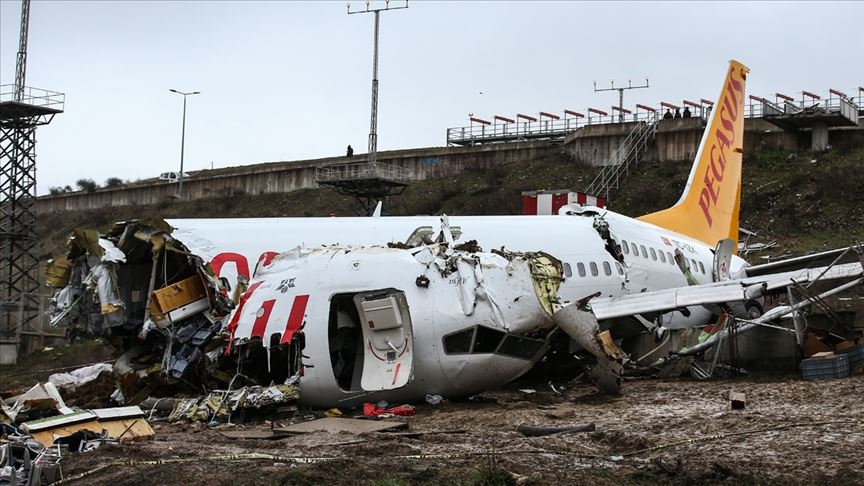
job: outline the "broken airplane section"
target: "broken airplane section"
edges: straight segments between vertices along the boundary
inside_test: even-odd
[[[103,237],[92,231],[76,230],[70,239],[67,259],[52,262],[50,283],[58,287],[55,293],[52,324],[67,326],[71,331],[112,337],[117,344],[129,349],[115,362],[114,371],[121,386],[117,398],[126,403],[138,403],[156,389],[183,381],[208,388],[291,382],[300,388],[300,402],[315,406],[355,405],[372,400],[421,400],[426,394],[461,397],[503,384],[525,373],[542,357],[555,326],[550,316],[560,307],[557,292],[564,275],[560,261],[543,253],[480,252],[475,244],[454,245],[444,217],[441,241],[412,247],[301,247],[263,260],[234,305],[224,281],[215,277],[210,266],[172,236],[161,222],[119,223]]]

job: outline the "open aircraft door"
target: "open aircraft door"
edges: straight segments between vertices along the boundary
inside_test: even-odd
[[[413,361],[414,353],[412,324],[407,302],[404,292],[394,289],[385,289],[379,291],[359,293],[354,296],[353,300],[359,315],[363,337],[364,354],[361,381],[361,388],[366,391],[377,391],[401,388],[413,380]]]

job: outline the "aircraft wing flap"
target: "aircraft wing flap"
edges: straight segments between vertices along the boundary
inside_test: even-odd
[[[598,320],[651,313],[662,313],[693,306],[747,301],[760,296],[766,292],[780,289],[796,284],[801,284],[823,279],[851,278],[864,276],[864,268],[861,263],[851,263],[831,266],[792,271],[758,277],[754,277],[646,292],[616,297],[598,297],[590,300],[591,309]]]
[[[737,283],[721,286],[701,285],[661,290],[610,298],[595,298],[590,301],[590,307],[598,320],[649,313],[666,312],[692,306],[745,300],[746,288]]]

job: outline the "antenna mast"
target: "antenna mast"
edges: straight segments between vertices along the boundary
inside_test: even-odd
[[[618,108],[619,116],[619,122],[624,123],[624,104],[623,100],[624,94],[624,90],[645,88],[649,88],[649,81],[647,76],[646,76],[644,85],[638,86],[632,86],[632,82],[628,79],[628,85],[625,87],[614,88],[614,81],[610,81],[610,88],[597,89],[597,82],[594,80],[594,92],[609,91],[619,91],[619,104]]]
[[[20,33],[19,50],[17,54],[17,59],[15,85],[14,99],[19,102],[23,99],[26,73],[26,59],[29,21],[29,10],[30,0],[22,0],[22,7]]]

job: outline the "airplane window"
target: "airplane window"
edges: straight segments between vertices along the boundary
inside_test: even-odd
[[[578,274],[581,278],[586,276],[586,272],[584,264],[582,262],[578,262],[577,264],[577,268]]]
[[[475,341],[471,354],[488,353],[493,353],[500,343],[505,334],[505,333],[494,329],[482,326],[478,326]]]
[[[636,256],[640,255],[639,254],[637,247],[635,243],[631,243],[631,245],[632,253]]]
[[[589,262],[589,264],[592,276],[598,276],[599,272],[598,267],[596,263],[592,261],[593,262]]]
[[[705,268],[702,262],[698,262],[699,268],[701,273],[704,274],[706,273]]]
[[[651,249],[650,247],[650,252],[652,260],[657,260],[657,257],[655,249],[652,247]]]
[[[610,264],[606,261],[605,261],[601,264],[603,264],[603,267],[605,275],[610,276],[612,275],[612,272]]]
[[[443,342],[445,353],[450,354],[466,354],[470,352],[471,347],[471,343],[473,339],[475,328],[473,327],[468,329],[445,336],[444,335]]]
[[[673,257],[671,253],[667,252],[668,261],[671,265],[675,265],[675,262]]]
[[[696,260],[691,258],[691,262],[692,266],[691,267],[691,271],[696,272],[698,269]]]
[[[624,273],[622,266],[620,263],[616,262],[615,264],[617,271],[619,275],[623,275]]]
[[[629,247],[627,242],[625,241],[627,240],[622,240],[622,244],[621,244],[623,251],[624,254],[629,254]]]
[[[661,251],[659,251],[660,262],[665,263],[667,262],[665,252]]]
[[[572,276],[572,272],[571,267],[569,263],[564,262],[563,265],[564,274],[565,278],[569,278]]]
[[[511,335],[507,335],[496,353],[498,354],[526,359],[531,359],[541,350],[546,341],[522,337]]]
[[[640,245],[641,253],[642,256],[647,259],[648,258],[648,254],[644,245]]]

